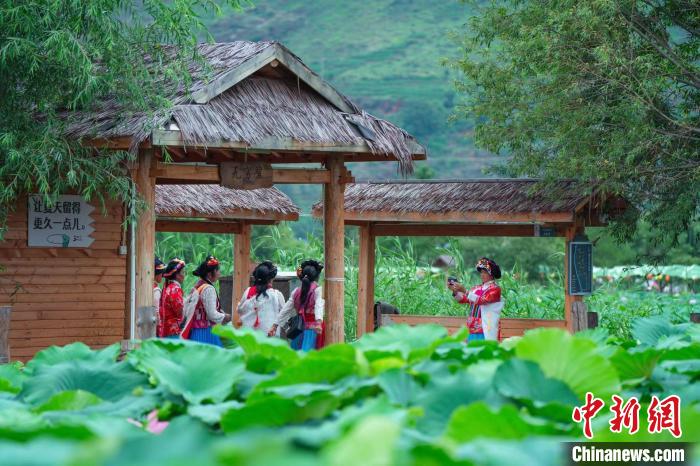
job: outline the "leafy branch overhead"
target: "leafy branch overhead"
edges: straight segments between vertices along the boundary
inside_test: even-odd
[[[123,152],[102,152],[84,147],[64,135],[70,113],[88,110],[99,111],[101,103],[109,99],[121,102],[125,119],[133,112],[161,113],[169,108],[168,91],[188,83],[187,63],[197,58],[196,45],[204,27],[201,16],[219,13],[219,6],[213,0],[179,0],[174,2],[157,0],[97,0],[86,2],[68,2],[60,0],[29,0],[21,2],[2,0],[0,4],[0,94],[0,213],[14,208],[20,195],[30,191],[52,196],[71,191],[102,200],[107,196],[124,200],[128,198],[130,187],[123,164],[130,156]],[[225,0],[224,4],[238,8],[239,0]]]
[[[477,12],[464,29],[462,58],[453,63],[463,74],[458,86],[465,96],[459,113],[479,121],[475,135],[480,146],[512,157],[505,171],[512,175],[600,181],[607,190],[625,195],[656,231],[656,242],[670,244],[679,238],[667,232],[684,232],[698,216],[700,184],[700,29],[700,4],[690,0],[644,0],[544,1],[506,0],[489,3],[473,2]],[[630,215],[617,225],[617,232],[628,239],[638,215]]]

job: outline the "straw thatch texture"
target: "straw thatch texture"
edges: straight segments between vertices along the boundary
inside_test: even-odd
[[[545,213],[573,212],[589,195],[581,185],[573,181],[560,181],[545,189],[538,185],[539,180],[505,179],[488,180],[441,181],[421,182],[364,182],[346,185],[345,194],[345,212],[368,212],[415,213],[421,214],[459,212],[528,213],[532,212]],[[322,207],[319,202],[313,208],[318,212]]]
[[[199,63],[193,62],[189,70],[193,78],[193,83],[189,90],[179,89],[171,96],[174,106],[168,113],[154,116],[142,114],[125,115],[116,101],[104,101],[99,108],[89,114],[80,115],[69,127],[69,136],[110,138],[126,136],[134,139],[133,148],[148,137],[153,128],[164,127],[172,119],[181,130],[184,142],[189,145],[211,145],[221,141],[243,142],[252,146],[268,138],[290,138],[299,142],[322,143],[333,145],[353,145],[367,143],[371,153],[398,159],[402,173],[412,172],[411,144],[416,142],[415,138],[391,123],[368,114],[341,95],[344,102],[354,111],[351,115],[344,113],[303,83],[294,82],[251,75],[204,104],[195,104],[188,96],[271,47],[283,47],[276,42],[239,42],[201,45],[199,51],[208,65],[205,70]],[[364,139],[353,123],[359,123],[374,132],[374,138]]]
[[[299,208],[292,202],[290,198],[276,188],[271,188],[251,190],[237,190],[209,184],[204,185],[196,184],[189,185],[156,185],[155,210],[157,216],[166,217],[234,218],[242,213],[256,213],[262,216],[268,216],[272,219],[300,213]]]

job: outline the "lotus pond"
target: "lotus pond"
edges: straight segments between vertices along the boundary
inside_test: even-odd
[[[652,396],[680,395],[682,441],[700,441],[700,325],[671,323],[659,317],[636,320],[632,328],[633,340],[620,340],[601,329],[573,336],[555,329],[541,329],[502,343],[480,342],[465,346],[462,334],[449,337],[439,326],[390,326],[350,344],[333,345],[309,354],[294,353],[281,340],[264,338],[250,331],[216,328],[229,344],[227,349],[187,342],[148,340],[124,357],[116,345],[95,351],[79,343],[46,349],[26,364],[0,365],[0,449],[3,465],[299,465],[463,465],[480,464],[563,465],[561,441],[583,440],[581,425],[572,422],[572,408],[583,403],[587,391],[606,401],[606,407],[593,421],[594,441],[674,441],[669,432],[648,434],[644,415],[638,434],[612,434],[608,428],[610,396],[639,397],[644,414]]]

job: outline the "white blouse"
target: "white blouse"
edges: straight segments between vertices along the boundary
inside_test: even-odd
[[[285,303],[283,294],[279,290],[273,289],[266,289],[267,296],[263,295],[247,298],[251,288],[247,288],[244,293],[237,307],[243,327],[253,328],[257,317],[259,324],[257,330],[266,334],[275,323]]]
[[[284,326],[288,321],[296,312],[294,305],[294,295],[295,291],[291,294],[289,299],[284,306],[278,316],[276,322],[277,326]],[[315,302],[314,313],[316,320],[323,320],[324,315],[325,301],[324,301],[321,287],[317,287],[315,291]]]
[[[224,313],[217,310],[217,306],[216,305],[218,297],[216,290],[213,286],[206,286],[202,291],[200,297],[204,306],[208,320],[217,324],[221,323],[225,317]]]

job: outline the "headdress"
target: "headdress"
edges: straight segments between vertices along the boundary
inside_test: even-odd
[[[477,272],[485,271],[495,279],[501,278],[501,271],[499,266],[492,260],[483,256],[476,264],[476,268]]]

